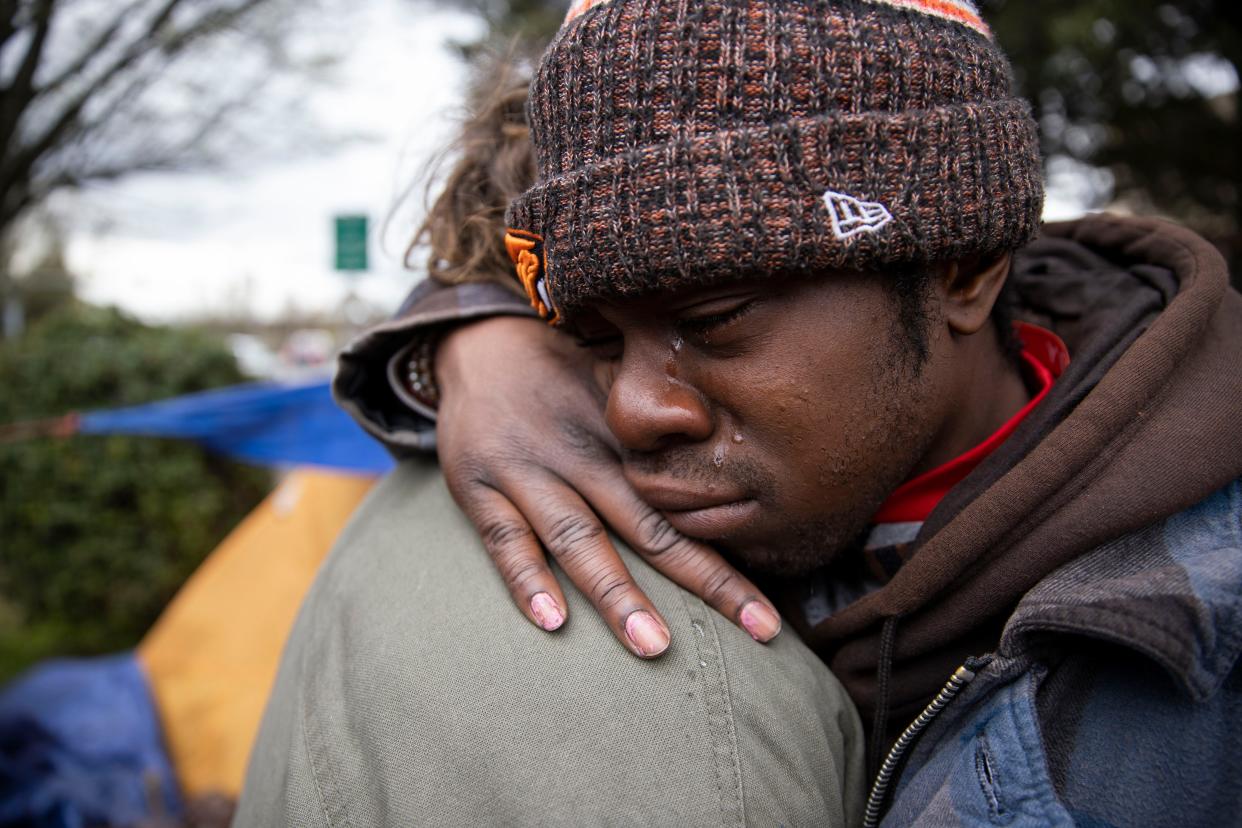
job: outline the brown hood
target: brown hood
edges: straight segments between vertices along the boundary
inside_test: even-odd
[[[1052,393],[1001,449],[949,494],[922,528],[916,553],[886,586],[860,599],[803,634],[845,684],[868,724],[874,715],[878,693],[886,693],[894,726],[909,722],[967,657],[994,650],[1002,625],[1023,594],[1052,571],[1090,549],[1190,507],[1242,474],[1242,369],[1242,296],[1229,289],[1226,265],[1213,246],[1184,228],[1155,220],[1100,216],[1046,227],[1042,238],[1017,257],[1013,278],[1020,305],[1015,315],[1054,329],[1068,344],[1073,362]],[[888,621],[892,673],[878,689],[882,631]]]

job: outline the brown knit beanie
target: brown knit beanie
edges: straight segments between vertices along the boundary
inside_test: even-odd
[[[506,244],[533,305],[554,323],[593,302],[764,275],[850,270],[867,271],[1001,253],[1026,244],[1038,229],[1044,197],[1035,126],[1026,103],[1013,96],[1010,66],[969,0],[579,0],[543,58],[532,86],[528,104],[539,182],[510,206]]]

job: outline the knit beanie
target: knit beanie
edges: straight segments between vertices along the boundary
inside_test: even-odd
[[[1030,241],[1039,226],[1044,191],[1036,132],[1028,104],[1013,95],[1011,69],[971,0],[578,0],[541,62],[531,86],[528,111],[538,171],[537,183],[510,205],[506,245],[534,307],[554,324],[593,303],[746,278],[889,269],[1008,252]]]

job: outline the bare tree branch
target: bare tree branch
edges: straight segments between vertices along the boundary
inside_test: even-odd
[[[34,8],[34,27],[26,52],[11,84],[3,90],[0,106],[0,145],[7,148],[16,132],[23,113],[33,98],[34,81],[35,73],[43,56],[44,49],[51,26],[54,9],[54,0],[40,0]]]
[[[113,180],[134,172],[159,172],[204,167],[231,162],[230,142],[272,143],[260,123],[274,111],[270,105],[297,93],[267,79],[304,71],[285,46],[293,31],[290,14],[310,14],[321,0],[0,0],[0,44],[4,49],[5,78],[0,79],[0,242],[15,220],[58,190]],[[257,89],[273,96],[264,103]],[[226,69],[211,60],[229,60]],[[0,254],[0,277],[6,263]]]
[[[31,141],[26,149],[13,160],[13,168],[0,169],[0,187],[5,186],[12,177],[27,172],[36,158],[48,150],[76,121],[82,110],[95,94],[108,85],[117,75],[135,62],[147,51],[182,0],[166,0],[164,5],[151,21],[143,35],[125,51],[90,84],[80,91],[65,107],[59,118],[38,138]]]
[[[126,20],[145,3],[141,0],[132,0],[129,4],[117,11],[111,23],[106,27],[90,42],[81,48],[78,58],[60,72],[57,76],[41,86],[36,92],[37,95],[44,95],[56,91],[66,83],[86,70],[90,64],[98,58],[119,33]]]
[[[184,0],[167,0],[150,22],[142,36],[132,44],[65,106],[58,119],[37,138],[33,139],[25,149],[0,168],[0,188],[9,187],[14,179],[29,174],[36,160],[57,143],[64,140],[77,123],[85,106],[113,81],[120,74],[148,54],[157,50],[167,55],[175,55],[200,36],[228,25],[244,16],[268,0],[249,0],[235,7],[208,13],[187,28],[169,35],[164,30],[172,15]]]
[[[19,4],[18,0],[0,0],[0,50],[18,30],[17,19]]]

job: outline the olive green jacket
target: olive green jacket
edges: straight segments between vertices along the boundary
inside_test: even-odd
[[[537,630],[519,614],[472,529],[457,509],[432,462],[408,461],[377,487],[346,529],[305,601],[289,641],[253,754],[235,826],[526,825],[855,825],[860,819],[863,790],[863,737],[857,714],[838,682],[791,631],[765,647],[623,549],[629,569],[672,627],[672,646],[659,660],[641,661],[624,650],[585,599],[566,582],[571,620],[555,635]]]

